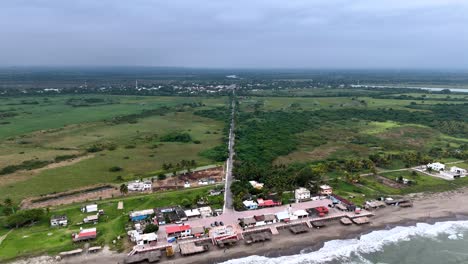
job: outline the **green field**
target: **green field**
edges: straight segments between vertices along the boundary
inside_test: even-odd
[[[41,195],[54,192],[58,192],[93,184],[115,182],[118,176],[126,180],[152,175],[160,171],[163,163],[177,163],[181,160],[195,160],[198,166],[210,164],[214,162],[198,154],[222,143],[224,123],[216,120],[195,115],[193,111],[226,106],[226,98],[143,97],[127,96],[113,96],[107,97],[90,95],[88,96],[65,96],[51,97],[46,101],[42,98],[3,98],[0,102],[0,109],[9,109],[18,115],[1,120],[10,123],[0,126],[0,147],[5,150],[0,155],[0,169],[10,165],[16,165],[30,160],[51,161],[56,157],[64,155],[85,155],[82,161],[65,166],[57,166],[52,163],[52,168],[39,171],[19,171],[1,176],[0,186],[1,200],[10,197],[17,203],[24,197]],[[148,115],[131,122],[112,122],[112,118],[140,113],[144,110],[156,109],[163,107],[173,107],[161,115]],[[194,142],[160,142],[159,137],[172,132],[187,132],[192,138]],[[71,98],[82,101],[84,99],[101,99],[113,102],[108,104],[74,107],[67,105]],[[106,149],[93,153],[86,153],[87,148],[94,145],[112,145],[114,149]],[[109,168],[119,166],[124,170],[110,173]],[[194,108],[186,105],[198,102],[202,105]],[[33,105],[20,105],[31,101],[39,102]]]

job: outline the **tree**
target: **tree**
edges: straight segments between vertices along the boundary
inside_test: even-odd
[[[143,233],[147,234],[148,233],[154,233],[158,232],[159,228],[160,227],[151,223],[146,225],[143,231]]]
[[[159,173],[161,174],[158,174],[157,178],[158,180],[162,180],[166,179],[166,175],[163,173]]]
[[[8,198],[5,199],[4,202],[5,207],[9,208],[12,212],[14,214],[15,212],[12,199],[8,197]]]
[[[192,203],[189,199],[186,198],[182,199],[181,204],[181,205],[186,208],[190,208],[192,204]]]
[[[44,215],[44,210],[42,209],[32,209],[30,210],[23,210],[16,212],[16,213],[9,216],[8,217],[5,222],[6,226],[11,228],[12,227],[16,227],[16,228],[24,226],[28,224],[33,223],[41,219]]]
[[[126,195],[128,192],[128,186],[126,184],[122,184],[120,187],[120,190],[121,194]]]

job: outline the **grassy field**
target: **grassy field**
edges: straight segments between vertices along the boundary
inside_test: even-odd
[[[47,218],[32,227],[14,229],[0,246],[0,262],[21,256],[26,256],[42,254],[44,253],[55,254],[59,252],[76,248],[83,247],[83,243],[72,243],[71,234],[78,231],[81,226],[75,225],[84,220],[82,219],[88,215],[83,213],[79,210],[84,204],[77,204],[51,210]],[[114,250],[122,250],[127,242],[125,227],[128,222],[128,213],[132,210],[148,209],[153,208],[180,204],[181,197],[190,201],[194,201],[197,196],[206,196],[210,187],[205,187],[201,188],[156,193],[150,195],[132,196],[98,202],[99,209],[105,210],[105,215],[100,217],[100,222],[96,225],[83,225],[84,228],[89,227],[96,227],[98,231],[98,238],[91,243],[102,245],[106,244],[111,246]],[[69,221],[69,226],[65,228],[50,228],[48,218],[54,214],[67,214]],[[117,210],[117,205],[118,201],[124,201],[124,210]],[[0,226],[0,236],[8,231]],[[112,244],[112,240],[117,240],[118,235],[122,237],[116,244]],[[214,204],[215,208],[219,207],[219,204]]]
[[[226,105],[226,98],[141,97],[129,96],[118,96],[104,97],[92,95],[88,96],[67,96],[51,97],[45,103],[43,98],[21,98],[1,99],[0,109],[13,109],[19,115],[3,120],[12,122],[0,128],[0,147],[5,150],[0,155],[0,169],[9,165],[16,165],[29,160],[45,160],[50,161],[60,155],[87,155],[82,161],[65,166],[53,166],[49,169],[37,171],[21,171],[0,176],[0,200],[10,196],[16,203],[26,196],[35,196],[100,183],[115,182],[118,176],[128,180],[156,174],[160,170],[163,163],[177,163],[181,160],[195,160],[199,166],[214,163],[198,154],[202,151],[222,144],[224,123],[219,121],[194,115],[192,111]],[[202,103],[203,106],[194,108],[186,107],[181,111],[169,110],[165,115],[154,115],[140,118],[134,123],[123,122],[113,123],[106,121],[116,116],[135,114],[147,109],[156,109],[163,106],[173,107],[191,103]],[[160,142],[159,137],[172,132],[186,132],[193,138],[193,142],[184,143],[176,142]],[[91,106],[73,107],[66,104],[72,99],[84,100],[82,99],[104,99],[113,103]],[[114,150],[106,149],[96,153],[86,154],[86,149],[96,144],[114,145]],[[117,172],[110,172],[109,167],[118,166],[124,170]],[[38,105],[17,105],[37,100]],[[27,108],[29,115],[20,111]]]

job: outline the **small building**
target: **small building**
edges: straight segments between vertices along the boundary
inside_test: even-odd
[[[188,219],[195,218],[200,218],[201,214],[199,210],[197,209],[189,209],[191,210],[186,210],[184,211],[186,216],[187,216]]]
[[[254,227],[256,223],[256,219],[253,217],[246,217],[241,220],[241,223],[242,221],[244,227]]]
[[[137,181],[139,180],[131,182],[127,185],[128,190],[131,191],[147,191],[152,189],[152,182],[150,181]]]
[[[136,221],[141,221],[151,217],[152,214],[154,214],[154,210],[152,209],[147,209],[145,210],[135,211],[130,213],[129,216],[131,221],[135,222]]]
[[[264,183],[260,183],[256,181],[249,181],[249,182],[253,188],[260,190],[263,189],[264,185]]]
[[[275,215],[273,214],[267,214],[265,215],[264,216],[264,220],[266,224],[272,224],[277,222],[277,219]]]
[[[130,240],[138,245],[143,245],[152,244],[156,243],[158,238],[157,234],[153,232],[153,233],[140,234],[138,231],[134,230],[130,231],[129,232]]]
[[[97,214],[95,215],[91,215],[84,218],[83,221],[85,223],[97,223],[98,221],[98,219],[99,215]]]
[[[309,190],[303,187],[301,187],[295,190],[295,198],[296,202],[300,202],[302,201],[309,200],[311,196]]]
[[[98,205],[96,204],[89,204],[91,205],[87,205],[80,210],[85,213],[97,212],[98,210]]]
[[[431,163],[427,164],[427,168],[430,169],[434,170],[435,171],[444,171],[445,169],[445,165],[441,163],[437,162],[433,163]]]
[[[256,220],[255,226],[262,226],[266,225],[265,219],[264,215],[256,215],[254,216],[255,222]]]
[[[68,225],[68,219],[66,215],[55,215],[51,217],[50,221],[50,225],[53,227],[60,226],[64,227]]]
[[[247,201],[243,201],[243,203],[246,209],[250,210],[254,210],[258,208],[258,204],[255,202],[251,200],[245,200]]]
[[[203,207],[198,208],[199,211],[201,216],[204,217],[209,217],[213,215],[213,211],[212,211],[211,207],[207,206]]]
[[[333,192],[333,190],[331,186],[327,185],[321,185],[320,188],[320,194],[323,195],[331,195]]]
[[[270,199],[271,200],[266,200],[259,198],[258,200],[257,198],[258,207],[272,207],[281,205],[281,202],[276,202]]]
[[[205,228],[202,226],[198,226],[196,227],[192,227],[191,232],[191,233],[194,237],[199,238],[205,236]]]
[[[186,181],[184,184],[184,188],[190,188],[191,186],[190,182]]]
[[[275,214],[276,217],[279,222],[288,222],[292,219],[291,218],[288,212],[286,211],[282,211],[284,212],[279,212]]]
[[[166,233],[168,238],[171,237],[177,237],[177,238],[190,236],[191,234],[191,229],[190,225],[177,225],[173,226],[170,226],[166,227]]]
[[[450,168],[450,172],[457,175],[463,175],[467,174],[467,170],[465,169],[453,166],[453,167]]]
[[[294,212],[293,211],[293,215],[297,217],[298,218],[305,218],[309,216],[309,214],[304,210],[298,210]]]
[[[88,240],[95,239],[97,235],[97,231],[96,228],[91,228],[87,229],[83,229],[78,233],[76,233],[72,234],[72,238],[73,242],[77,242],[84,241]]]

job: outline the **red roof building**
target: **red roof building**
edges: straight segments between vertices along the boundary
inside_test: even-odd
[[[170,226],[166,227],[166,232],[167,236],[181,237],[190,235],[191,233],[191,229],[190,225],[176,225],[174,226]]]
[[[257,199],[258,206],[261,207],[270,207],[277,206],[281,205],[281,202],[276,202],[270,199],[270,200]]]
[[[85,229],[81,230],[78,234],[74,234],[73,233],[72,238],[74,242],[82,241],[86,240],[95,239],[97,235],[97,231],[96,228],[92,228],[88,229]]]

